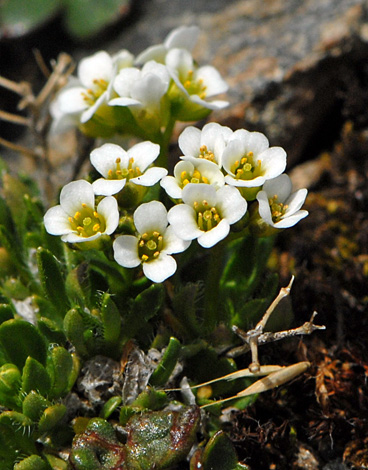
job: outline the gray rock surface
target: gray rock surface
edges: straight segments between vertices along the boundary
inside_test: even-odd
[[[161,42],[170,30],[182,24],[198,24],[201,29],[201,37],[193,54],[200,64],[211,63],[217,67],[230,85],[229,95],[231,107],[210,117],[234,128],[243,127],[264,132],[269,138],[272,145],[282,145],[288,150],[289,165],[301,160],[312,158],[328,143],[329,135],[339,129],[342,100],[341,92],[345,93],[343,99],[350,99],[354,90],[349,89],[350,75],[356,76],[368,63],[368,2],[364,0],[226,0],[201,1],[152,0],[142,3],[137,20],[123,31],[112,45],[114,49],[126,47],[136,54],[148,45]]]

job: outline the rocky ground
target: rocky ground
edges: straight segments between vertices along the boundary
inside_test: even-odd
[[[311,370],[286,388],[265,394],[249,409],[233,414],[229,432],[241,459],[254,470],[273,469],[331,469],[368,468],[368,356],[366,336],[368,325],[368,219],[368,159],[368,1],[358,0],[215,0],[209,2],[202,0],[136,0],[127,17],[89,44],[75,44],[61,32],[58,20],[24,39],[0,41],[2,75],[16,80],[27,79],[39,86],[41,79],[30,53],[31,48],[38,47],[47,61],[65,49],[77,59],[97,49],[106,49],[112,52],[124,47],[136,54],[150,44],[160,42],[171,29],[182,24],[198,24],[201,28],[200,40],[194,54],[200,63],[213,63],[230,84],[230,108],[210,118],[235,129],[240,127],[265,132],[272,145],[282,145],[288,151],[288,169],[296,187],[306,187],[310,190],[306,206],[311,215],[294,228],[280,235],[275,251],[274,262],[281,275],[281,284],[286,285],[292,272],[296,275],[292,297],[296,325],[305,322],[314,310],[318,311],[318,323],[326,325],[326,330],[303,340],[265,347],[260,358],[273,364],[281,358],[287,364],[308,358],[312,363]],[[1,136],[20,138],[10,126],[1,124]],[[0,100],[1,108],[11,110],[13,98],[4,93]],[[10,152],[7,158],[15,160]]]

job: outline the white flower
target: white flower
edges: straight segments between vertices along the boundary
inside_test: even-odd
[[[184,251],[190,245],[190,241],[184,241],[176,236],[170,226],[168,226],[167,213],[166,209],[162,203],[158,201],[153,201],[140,205],[133,214],[134,222],[138,236],[126,235],[119,236],[113,243],[114,255],[116,261],[122,266],[128,268],[133,268],[142,264],[145,276],[154,282],[162,282],[176,272],[176,260],[170,254],[177,253]]]
[[[160,184],[165,190],[169,196],[175,199],[178,199],[182,197],[182,191],[185,186],[190,183],[197,183],[212,184],[217,190],[225,184],[223,173],[220,170],[217,165],[209,161],[191,157],[188,157],[184,160],[178,162],[174,168],[174,176],[166,176],[161,180]]]
[[[112,58],[106,51],[100,51],[89,57],[82,59],[78,67],[78,82],[62,90],[57,96],[55,101],[53,114],[58,118],[61,123],[60,128],[65,124],[61,121],[65,118],[67,123],[70,122],[86,123],[94,115],[101,105],[106,104],[111,95],[112,89],[112,81],[119,68],[130,66],[133,62],[133,56],[127,51],[123,50]]]
[[[182,26],[171,31],[162,44],[149,47],[136,57],[136,63],[144,63],[150,60],[154,60],[159,63],[164,63],[167,52],[173,48],[182,48],[191,51],[197,42],[200,30],[197,26]]]
[[[160,149],[159,145],[148,141],[136,144],[127,151],[115,144],[107,143],[96,149],[91,152],[90,159],[92,164],[103,177],[93,182],[92,187],[96,195],[110,196],[121,191],[128,181],[137,185],[144,186],[152,186],[167,174],[167,170],[160,167],[154,167],[148,168],[156,159],[159,155]]]
[[[290,179],[285,173],[273,179],[266,181],[262,190],[258,192],[257,197],[259,205],[259,213],[264,222],[273,227],[279,229],[287,228],[292,226],[308,215],[308,211],[300,209],[306,199],[307,193],[307,189],[301,189],[291,194],[292,190],[292,183]]]
[[[227,145],[223,153],[222,160],[223,167],[228,174],[225,178],[225,182],[230,185],[239,187],[250,188],[260,187],[268,180],[276,177],[284,171],[286,166],[286,152],[280,147],[269,147],[268,139],[262,133],[256,132],[250,132],[244,129],[241,129],[234,132]]]
[[[142,70],[132,67],[128,67],[121,70],[114,80],[113,85],[114,90],[119,96],[109,101],[109,105],[116,106],[126,106],[130,107],[133,114],[139,113],[143,107],[145,113],[155,114],[160,112],[160,101],[162,97],[167,91],[170,80],[170,76],[165,66],[150,60],[143,66]]]
[[[222,156],[228,140],[232,137],[233,131],[229,127],[223,126],[217,123],[212,122],[205,125],[202,130],[192,126],[187,127],[180,135],[178,139],[178,144],[185,157],[186,156],[190,156],[211,161],[216,164],[221,168]]]
[[[79,180],[70,183],[63,187],[60,194],[60,205],[50,208],[46,213],[44,217],[45,230],[52,235],[61,235],[61,239],[65,242],[75,243],[95,240],[104,234],[109,235],[113,233],[118,226],[119,218],[119,214],[117,202],[114,197],[107,197],[102,200],[95,209],[95,195],[91,184],[84,180]]]
[[[169,223],[171,224],[176,235],[184,240],[192,240],[197,238],[200,245],[206,248],[211,247],[227,236],[230,230],[230,225],[240,220],[246,212],[247,208],[247,202],[236,188],[229,186],[224,186],[217,190],[211,185],[201,184],[188,184],[183,190],[182,194],[183,204],[179,204],[170,209],[168,216]]]
[[[228,90],[228,85],[221,77],[218,71],[214,67],[209,65],[198,67],[195,64],[190,52],[186,49],[174,48],[169,51],[166,56],[166,64],[171,75],[177,86],[181,91],[191,102],[203,107],[211,110],[224,108],[229,105],[227,101],[217,100],[209,101],[207,100]]]

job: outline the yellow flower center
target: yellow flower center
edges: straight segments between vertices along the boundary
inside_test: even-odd
[[[139,240],[138,245],[138,255],[142,262],[148,262],[158,258],[163,247],[163,236],[159,232],[155,231],[150,234],[146,233],[142,234]]]
[[[197,216],[197,223],[200,230],[204,231],[208,231],[217,226],[222,219],[218,212],[216,207],[211,207],[207,201],[203,200],[202,202],[194,202],[193,206],[196,212]]]
[[[233,164],[230,169],[233,174],[234,174],[236,179],[247,180],[255,179],[257,177],[262,176],[263,172],[262,173],[261,162],[260,160],[254,161],[254,155],[252,151],[250,151],[243,157],[242,157],[240,161],[236,160]]]
[[[288,207],[289,206],[278,201],[278,197],[279,196],[275,195],[273,197],[269,199],[269,203],[271,211],[272,219],[273,222],[275,223],[279,221],[285,213]]]
[[[107,179],[126,179],[128,182],[132,178],[139,177],[142,173],[138,166],[133,166],[135,160],[132,158],[129,159],[128,166],[127,168],[121,168],[121,159],[117,158],[115,162],[115,168],[108,170],[108,175]]]
[[[87,238],[92,236],[99,232],[103,233],[106,229],[106,223],[105,219],[102,215],[97,213],[93,208],[89,207],[84,203],[82,203],[81,210],[76,212],[73,217],[68,218],[70,224],[73,231],[77,231],[79,235],[84,238]]]
[[[213,152],[208,149],[206,145],[202,145],[199,150],[199,153],[198,158],[202,158],[208,160],[212,162],[217,163]]]
[[[94,79],[93,81],[94,87],[93,89],[91,88],[82,93],[83,98],[89,106],[92,106],[102,94],[106,91],[108,86],[108,82],[106,80],[102,79]]]
[[[206,88],[207,88],[204,84],[202,79],[195,80],[194,75],[192,70],[190,70],[187,74],[183,81],[183,85],[189,95],[198,95],[201,99],[205,99],[206,95]]]
[[[198,171],[198,169],[195,169],[190,175],[190,173],[186,171],[182,171],[180,177],[181,181],[180,184],[181,188],[185,187],[188,183],[196,183],[194,184],[202,183],[209,184],[209,180]]]

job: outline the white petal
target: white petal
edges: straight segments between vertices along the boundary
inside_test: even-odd
[[[293,226],[308,215],[308,211],[304,210],[299,210],[301,211],[298,211],[292,215],[281,219],[280,221],[273,225],[276,228],[287,228]]]
[[[175,199],[180,199],[182,195],[182,189],[179,185],[177,179],[172,176],[165,176],[160,182],[161,187],[164,189],[169,196]]]
[[[94,81],[96,79],[101,79],[105,80],[109,82],[112,76],[113,72],[113,63],[112,59],[108,53],[104,51],[100,51],[91,56],[81,60],[78,69],[78,76],[82,84],[87,88],[95,88]]]
[[[133,268],[137,266],[142,263],[138,255],[138,238],[134,236],[130,235],[123,235],[118,237],[117,237],[113,244],[114,257],[118,264],[124,267],[129,268]]]
[[[86,92],[86,89],[82,87],[75,87],[66,90],[60,93],[57,100],[61,114],[80,113],[82,112],[89,107],[88,106],[82,95]]]
[[[222,154],[226,146],[227,142],[233,133],[233,131],[228,127],[219,125],[218,123],[209,123],[204,126],[202,130],[201,143],[206,145],[214,154],[217,162],[221,163],[220,162],[222,159]]]
[[[124,149],[119,146],[115,144],[110,143],[106,143],[100,147],[95,149],[91,152],[90,157],[91,163],[94,167],[100,174],[106,178],[108,177],[108,173],[110,169],[116,169],[116,159],[119,158],[123,161],[128,159],[127,153]]]
[[[191,51],[195,45],[198,39],[200,30],[197,26],[182,26],[175,29],[169,33],[164,42],[164,44],[167,49],[178,48],[184,48]]]
[[[227,220],[223,219],[217,226],[206,232],[202,232],[202,235],[198,238],[198,242],[202,247],[206,248],[210,248],[223,239],[227,236],[230,230],[230,226]]]
[[[280,175],[285,170],[286,166],[286,159],[287,159],[285,150],[280,147],[271,147],[260,154],[257,158],[261,160],[261,167],[264,172],[264,176],[268,179],[274,178]]]
[[[147,262],[143,263],[143,271],[146,277],[156,283],[162,282],[175,273],[177,266],[175,259],[167,254],[161,253],[158,258],[152,261]]]
[[[116,194],[122,190],[126,183],[126,179],[116,180],[110,180],[101,178],[92,183],[93,190],[96,195],[109,196]]]
[[[168,224],[167,217],[167,211],[165,207],[161,202],[157,201],[151,201],[151,202],[142,204],[135,210],[134,215],[134,223],[138,232],[142,234],[146,232],[150,233],[151,232],[156,231],[160,233],[164,233]]]
[[[232,175],[231,169],[232,165],[238,160],[239,162],[244,155],[244,147],[243,142],[239,139],[232,139],[232,137],[224,150],[222,156],[222,165],[226,172]]]
[[[268,151],[269,146],[269,142],[266,136],[259,132],[248,132],[244,140],[245,147],[247,152],[252,151],[255,156],[256,157],[265,151]]]
[[[132,67],[134,60],[134,56],[127,50],[123,49],[116,54],[112,57],[113,63],[117,68],[119,70],[123,68]]]
[[[274,197],[277,194],[279,202],[284,203],[289,197],[291,193],[292,187],[292,183],[288,175],[282,174],[275,178],[267,180],[264,184],[262,190],[266,192],[268,198]]]
[[[170,80],[170,74],[169,74],[166,66],[157,62],[152,60],[148,62],[143,66],[142,71],[142,75],[144,76],[148,74],[153,74],[158,77],[165,86],[167,90]]]
[[[105,234],[110,235],[114,232],[118,225],[119,221],[119,213],[117,201],[114,197],[111,196],[103,198],[97,207],[97,212],[105,218],[106,224]]]
[[[90,119],[91,119],[101,105],[107,101],[108,96],[107,92],[104,92],[95,102],[95,103],[84,111],[81,116],[81,123],[85,123]]]
[[[189,71],[193,70],[193,59],[189,51],[182,49],[176,48],[172,49],[167,53],[165,61],[169,71],[176,71],[181,79],[186,77]]]
[[[164,168],[158,167],[152,167],[145,171],[145,173],[135,178],[130,179],[130,183],[131,182],[138,185],[149,187],[147,186],[152,186],[162,179],[163,177],[167,175],[168,171]]]
[[[191,101],[207,109],[217,110],[218,109],[222,109],[228,106],[229,102],[228,101],[218,100],[208,101],[201,98],[197,95],[189,95],[190,101]]]
[[[213,186],[206,184],[196,184],[188,183],[184,188],[182,194],[182,198],[185,203],[192,207],[196,201],[197,202],[207,201],[210,206],[216,206],[217,201],[216,190]]]
[[[158,108],[161,99],[164,94],[167,90],[167,84],[160,79],[157,75],[152,74],[148,74],[140,80],[135,83],[132,87],[131,94],[132,98],[137,100],[141,102],[145,107],[150,108]]]
[[[183,132],[179,135],[178,142],[179,147],[185,156],[190,156],[197,157],[199,153],[201,138],[201,131],[197,128],[192,126],[188,126],[190,127],[185,128]]]
[[[184,159],[180,161],[175,165],[174,170],[174,174],[175,178],[179,181],[181,181],[181,176],[183,172],[187,172],[191,175],[194,170],[194,169],[198,159],[194,157],[184,157]]]
[[[60,205],[58,205],[49,209],[44,216],[44,222],[45,228],[48,233],[52,235],[61,235],[66,234],[72,231],[70,223],[68,219],[68,213],[67,215]]]
[[[196,72],[196,80],[202,80],[206,88],[206,98],[220,94],[226,92],[228,89],[228,85],[222,78],[220,74],[215,67],[209,65],[203,66],[199,68]]]
[[[257,194],[257,198],[259,205],[259,213],[262,219],[268,224],[272,226],[274,226],[274,224],[272,220],[272,216],[268,198],[268,194],[264,191],[259,191]]]
[[[66,243],[78,243],[86,241],[86,238],[81,237],[78,233],[74,232],[68,232],[70,233],[61,236],[61,240]],[[100,234],[99,235],[100,237]]]
[[[142,172],[146,170],[146,168],[154,162],[158,156],[160,151],[160,146],[149,141],[145,141],[137,144],[130,148],[127,153],[129,159],[134,158],[134,166],[138,166]]]
[[[164,63],[167,51],[166,47],[162,44],[158,44],[160,45],[156,45],[148,47],[148,48],[138,55],[135,62],[138,64],[141,64],[147,62],[151,60],[154,60],[159,63]]]
[[[95,204],[95,197],[92,186],[91,184],[84,180],[79,180],[69,183],[63,187],[60,194],[60,204],[62,208],[68,215],[72,216],[81,209],[82,203],[86,204],[89,208],[94,208]]]
[[[98,232],[94,235],[89,237],[85,237],[78,235],[80,234],[76,232],[72,232],[68,234],[66,234],[61,236],[61,240],[65,242],[72,243],[79,243],[92,241],[97,239],[101,237],[101,232]]]
[[[168,215],[168,220],[170,224],[176,235],[184,240],[193,240],[199,236],[204,232],[199,229],[197,222],[196,213],[193,208],[185,204],[178,204],[169,210]]]
[[[138,69],[133,67],[129,67],[121,70],[115,78],[113,83],[113,87],[117,94],[121,97],[130,97],[131,88],[136,81],[140,79],[141,75],[141,71]]]
[[[254,188],[262,186],[265,182],[265,177],[261,176],[255,178],[250,180],[245,180],[233,178],[232,176],[228,175],[225,176],[225,181],[228,185],[237,187]]]
[[[182,251],[186,250],[190,246],[191,242],[190,240],[184,240],[178,237],[175,233],[171,225],[169,225],[164,235],[164,247],[163,252],[168,254],[184,252]]]
[[[286,201],[286,203],[288,207],[286,211],[285,216],[288,216],[295,213],[301,208],[304,203],[308,193],[307,189],[300,189],[292,194]]]
[[[122,97],[118,98],[115,98],[109,101],[108,104],[110,106],[128,106],[126,107],[133,106],[142,106],[142,103],[138,100],[126,97]]]
[[[217,205],[221,213],[221,216],[227,220],[231,224],[235,223],[243,217],[247,210],[247,201],[243,198],[238,189],[234,187],[230,186],[224,186],[217,191],[218,202]]]

